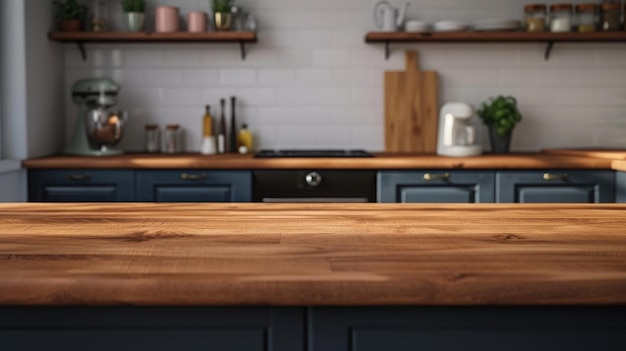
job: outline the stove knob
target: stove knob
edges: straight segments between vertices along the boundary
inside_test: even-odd
[[[322,177],[319,173],[315,172],[310,172],[312,173],[307,174],[305,178],[307,184],[312,187],[317,187],[322,181]]]

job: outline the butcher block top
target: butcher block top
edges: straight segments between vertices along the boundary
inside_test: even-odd
[[[0,305],[160,305],[175,306],[298,305],[303,306],[342,305],[624,305],[626,299],[626,205],[544,205],[494,204],[488,205],[280,204],[0,204]]]
[[[36,169],[382,169],[574,169],[611,169],[611,159],[539,154],[529,154],[486,155],[478,157],[443,157],[430,154],[377,154],[372,158],[256,158],[250,155],[240,155],[234,154],[207,156],[196,154],[168,155],[131,154],[119,156],[105,157],[58,156],[26,160],[23,164],[25,168]]]

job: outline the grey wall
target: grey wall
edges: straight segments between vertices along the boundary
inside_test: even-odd
[[[61,150],[64,140],[64,125],[63,121],[64,107],[64,96],[63,49],[62,45],[48,40],[47,34],[54,24],[52,2],[39,0],[25,0],[25,12],[28,16],[28,21],[25,27],[26,51],[26,85],[27,117],[27,157],[34,157],[44,156],[57,153]]]
[[[0,39],[3,48],[0,53],[1,101],[2,126],[0,163],[2,158],[18,160],[55,154],[59,152],[64,139],[63,86],[63,46],[47,41],[47,33],[54,25],[51,1],[33,0],[1,0],[0,5]],[[24,201],[26,197],[26,172],[22,170],[7,171],[4,167],[0,167],[0,185],[0,202],[13,201]]]

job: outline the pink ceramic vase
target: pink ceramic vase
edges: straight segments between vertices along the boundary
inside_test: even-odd
[[[175,7],[165,6],[158,6],[156,9],[156,32],[162,33],[166,33],[177,32],[179,29],[179,8]]]
[[[204,12],[189,12],[187,21],[188,25],[188,31],[194,33],[205,32],[207,27],[207,14]]]

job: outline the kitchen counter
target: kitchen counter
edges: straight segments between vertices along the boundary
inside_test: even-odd
[[[340,305],[345,306],[400,305],[601,305],[626,304],[626,205],[447,205],[219,204],[56,204],[0,204],[0,305],[74,305],[197,306],[250,305],[297,306]]]
[[[611,169],[613,160],[605,158],[578,157],[546,154],[522,154],[490,155],[462,158],[431,155],[376,154],[375,158],[286,158],[258,159],[248,155],[226,155],[204,156],[196,154],[168,155],[128,154],[129,155],[99,158],[95,157],[57,156],[26,160],[22,166],[31,169],[382,169],[542,169]]]

